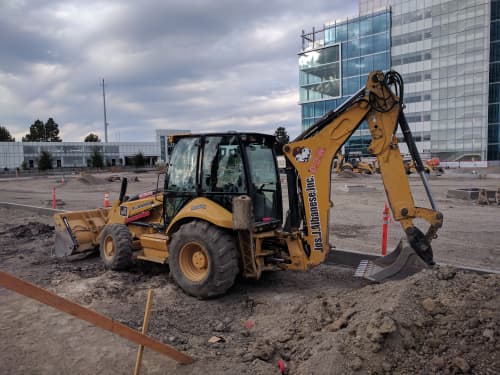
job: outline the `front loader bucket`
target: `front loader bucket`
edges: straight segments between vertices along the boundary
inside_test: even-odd
[[[69,231],[56,231],[55,246],[55,251],[54,253],[56,257],[62,257],[71,255],[75,253],[77,248],[78,248],[78,244],[75,238],[71,235]]]
[[[355,272],[354,276],[359,277],[363,277],[369,280],[377,282],[381,282],[389,280],[396,280],[403,279],[416,273],[426,268],[430,267],[412,248],[408,242],[401,240],[396,249],[388,255],[372,261],[366,260],[362,260]]]
[[[109,209],[96,209],[94,210],[67,212],[59,213],[54,215],[54,221],[56,230],[55,249],[55,257],[62,257],[93,250],[97,247],[99,234],[107,222]]]

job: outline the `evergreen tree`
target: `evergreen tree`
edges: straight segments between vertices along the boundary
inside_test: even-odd
[[[30,127],[30,132],[24,137],[22,139],[23,142],[59,142],[63,141],[58,137],[59,131],[58,124],[52,119],[54,118],[49,118],[45,124],[41,120],[37,119]]]
[[[15,140],[15,138],[13,138],[7,128],[3,126],[0,126],[0,142],[14,142]]]
[[[47,151],[41,151],[40,155],[38,159],[38,170],[43,171],[54,168],[53,167],[53,158],[51,154]]]
[[[145,165],[146,164],[146,160],[143,153],[141,152],[140,152],[133,157],[133,163],[135,167],[141,167]]]
[[[97,136],[99,135],[93,134],[95,133],[90,133],[85,137],[84,142],[101,142],[101,139]]]
[[[99,151],[97,147],[94,147],[91,156],[91,166],[95,168],[102,168],[104,165],[104,161],[103,156]]]
[[[278,127],[275,132],[274,135],[276,139],[276,145],[275,150],[277,154],[278,155],[282,155],[283,153],[282,149],[285,144],[289,143],[289,136],[285,128],[283,127]]]

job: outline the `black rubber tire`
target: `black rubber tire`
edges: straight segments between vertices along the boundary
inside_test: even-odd
[[[173,234],[171,242],[169,246],[169,265],[171,274],[176,283],[188,294],[201,299],[213,297],[223,294],[234,284],[236,276],[239,272],[239,253],[233,236],[227,232],[215,226],[203,221],[195,220],[181,226],[178,231]],[[200,281],[192,281],[183,271],[180,264],[180,258],[181,250],[186,246],[191,244],[202,247],[208,259],[208,265],[206,275]]]
[[[130,232],[127,226],[123,224],[109,224],[102,230],[100,241],[100,256],[106,268],[113,270],[124,270],[129,268],[133,262],[133,255],[132,242]],[[110,242],[111,240],[114,247],[114,254],[110,255],[106,255],[105,250],[106,242]]]

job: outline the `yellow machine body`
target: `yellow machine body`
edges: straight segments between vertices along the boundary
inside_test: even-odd
[[[332,164],[337,154],[337,164],[343,164],[339,151],[365,119],[372,138],[368,150],[376,159],[393,216],[401,225],[413,250],[403,253],[410,258],[414,251],[428,264],[433,264],[431,244],[442,224],[443,216],[436,208],[424,177],[423,181],[433,208],[416,207],[395,133],[399,122],[408,144],[412,142],[411,133],[402,112],[402,103],[393,88],[403,84],[398,73],[371,72],[365,87],[335,111],[330,112],[293,141],[282,147],[287,160],[288,192],[290,210],[285,224],[281,218],[281,191],[274,152],[269,145],[270,136],[256,133],[234,133],[174,136],[170,141],[176,144],[165,180],[165,189],[151,194],[142,194],[126,200],[123,196],[108,209],[59,213],[54,216],[57,230],[56,256],[65,256],[92,250],[100,246],[103,260],[109,268],[124,268],[131,258],[169,264],[175,280],[187,293],[203,298],[224,293],[232,284],[237,274],[258,279],[265,270],[306,270],[324,262],[331,249],[329,238],[330,193]],[[425,234],[415,227],[414,219],[423,219],[429,226]],[[422,170],[421,162],[413,142],[409,145]],[[378,267],[386,270],[391,267],[384,264]],[[370,275],[375,281],[381,277]],[[275,159],[269,163],[268,155]]]

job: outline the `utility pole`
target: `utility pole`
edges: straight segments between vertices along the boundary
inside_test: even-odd
[[[108,126],[106,110],[106,105],[105,90],[105,86],[104,77],[102,80],[103,99],[104,118],[104,123],[105,139],[105,143],[109,142],[108,141]]]

